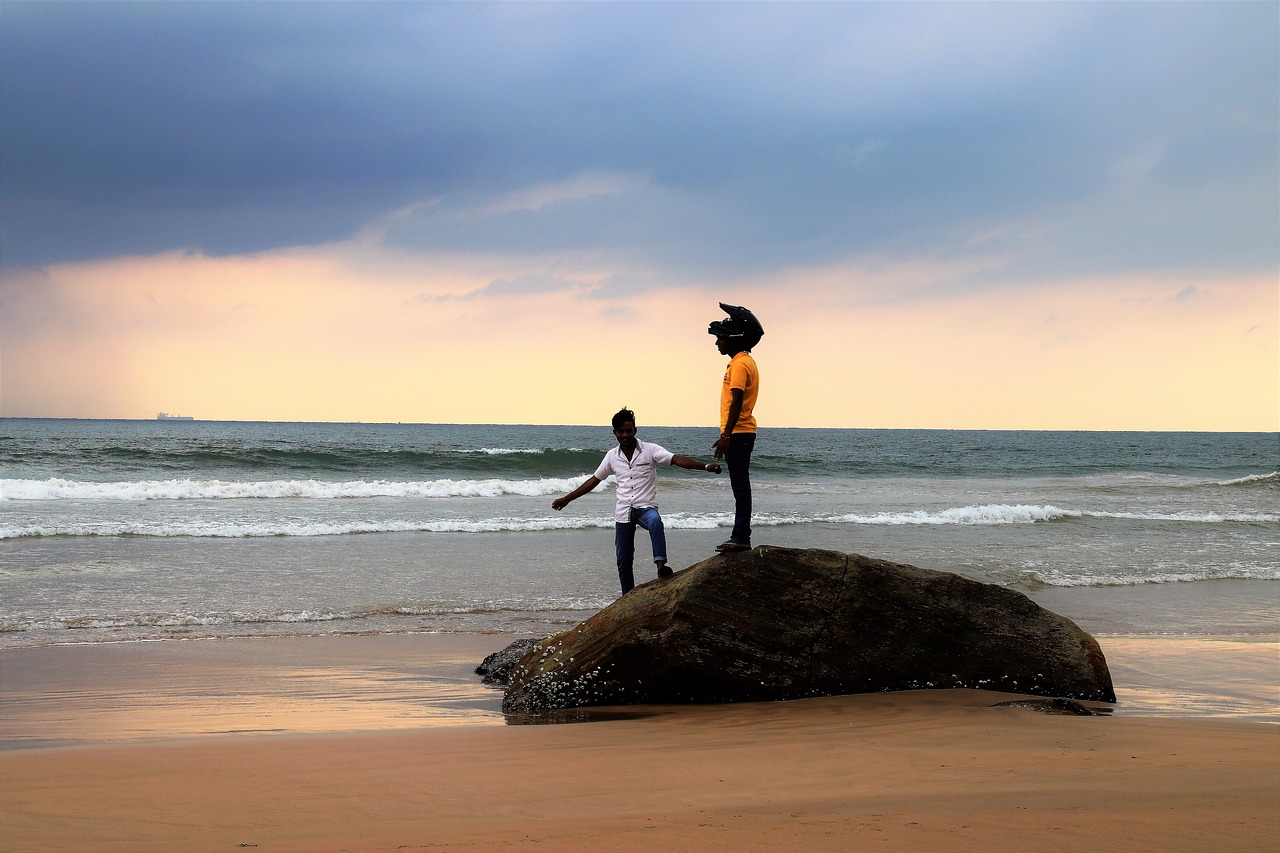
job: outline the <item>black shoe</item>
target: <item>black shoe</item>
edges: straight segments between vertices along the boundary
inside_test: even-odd
[[[664,578],[671,577],[674,573],[670,566],[664,564],[658,570],[658,578]]]

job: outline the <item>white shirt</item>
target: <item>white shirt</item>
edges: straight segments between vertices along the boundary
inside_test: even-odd
[[[629,521],[631,508],[657,507],[656,465],[661,464],[671,464],[675,454],[658,445],[637,440],[637,447],[629,461],[618,446],[608,452],[594,474],[595,478],[602,481],[612,474],[617,476],[615,521],[625,523]]]

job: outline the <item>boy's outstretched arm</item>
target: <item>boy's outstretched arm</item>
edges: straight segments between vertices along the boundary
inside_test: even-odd
[[[554,500],[552,504],[553,509],[558,511],[563,509],[566,505],[589,492],[602,482],[594,476],[590,476],[587,480],[582,483],[578,488],[567,494]]]
[[[672,457],[671,465],[672,464],[682,468],[693,470],[702,470],[717,474],[721,473],[721,465],[713,463],[705,463],[693,458],[677,454]]]

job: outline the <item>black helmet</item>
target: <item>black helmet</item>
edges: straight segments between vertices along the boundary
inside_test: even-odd
[[[763,328],[752,312],[745,307],[729,305],[725,303],[719,303],[720,308],[729,315],[727,319],[714,321],[709,324],[708,333],[717,337],[734,338],[741,339],[748,349],[754,346],[764,334]]]

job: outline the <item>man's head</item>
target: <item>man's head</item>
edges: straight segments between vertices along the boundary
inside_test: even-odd
[[[744,307],[720,303],[720,307],[729,315],[726,319],[710,322],[708,332],[716,337],[716,344],[721,353],[732,355],[744,351],[749,351],[757,344],[764,333],[762,326],[752,313]]]
[[[634,412],[624,407],[614,415],[612,421],[614,434],[618,441],[620,447],[628,451],[636,447],[636,428]]]

